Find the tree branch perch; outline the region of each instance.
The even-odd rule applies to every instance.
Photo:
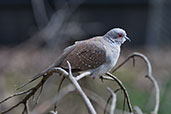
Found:
[[[150,113],[154,114],[158,114],[159,107],[160,101],[160,90],[157,82],[153,76],[152,73],[152,69],[151,64],[147,57],[144,55],[140,53],[136,52],[134,52],[134,53],[130,55],[119,65],[114,69],[111,71],[112,73],[116,71],[117,70],[122,66],[128,61],[132,58],[133,60],[133,65],[135,62],[135,57],[138,57],[142,59],[146,63],[147,67],[147,75],[144,77],[146,77],[153,83],[155,90],[155,94],[156,92],[155,97],[155,105],[153,111]]]

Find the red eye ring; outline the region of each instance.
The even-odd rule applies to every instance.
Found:
[[[123,34],[118,34],[118,38],[123,37]]]

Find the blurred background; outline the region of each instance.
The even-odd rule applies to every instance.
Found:
[[[0,0],[0,100],[10,95],[15,92],[15,88],[27,81],[33,76],[38,73],[52,63],[62,52],[62,51],[66,46],[71,45],[76,41],[90,38],[94,36],[106,34],[105,33],[109,30],[115,27],[119,27],[125,29],[132,41],[131,43],[127,42],[122,46],[121,56],[118,62],[119,65],[128,55],[134,52],[140,52],[146,55],[152,63],[153,70],[153,74],[159,84],[161,91],[161,100],[159,114],[167,114],[171,113],[171,104],[170,100],[171,96],[171,48],[171,0]],[[150,81],[144,77],[146,73],[146,69],[145,65],[141,59],[136,58],[136,64],[134,68],[132,65],[132,61],[130,61],[116,72],[114,74],[125,84],[131,99],[132,105],[137,105],[145,112],[149,113],[153,108],[155,102],[154,97],[153,87]],[[86,114],[88,113],[83,101],[75,91],[67,95],[60,101],[58,109],[59,113],[66,114],[78,113],[79,114]],[[61,77],[55,75],[49,79],[45,87],[39,103],[37,107],[36,113],[46,113],[54,106],[50,101],[55,97],[57,88]],[[105,101],[106,101],[110,94],[106,91],[106,86],[117,89],[117,85],[113,82],[106,81],[102,82],[98,79],[85,78],[80,82],[83,87],[92,91],[100,96]],[[0,106],[0,110],[5,109],[20,100],[21,96],[12,100]],[[122,109],[123,103],[123,92],[118,92],[117,109]],[[94,103],[98,113],[102,114],[104,109],[98,103]],[[22,106],[16,109],[10,114],[16,114],[21,112]],[[67,79],[62,87],[67,87],[68,83]],[[103,101],[101,104],[106,104]]]

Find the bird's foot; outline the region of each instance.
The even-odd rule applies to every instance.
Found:
[[[103,76],[101,76],[99,77],[102,82],[104,82],[104,80]]]

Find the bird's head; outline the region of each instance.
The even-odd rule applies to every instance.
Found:
[[[120,45],[124,43],[126,40],[131,41],[130,38],[128,38],[126,33],[125,30],[124,30],[120,28],[115,28],[107,32],[104,36],[105,37],[109,40],[114,43],[114,42],[120,44]]]

